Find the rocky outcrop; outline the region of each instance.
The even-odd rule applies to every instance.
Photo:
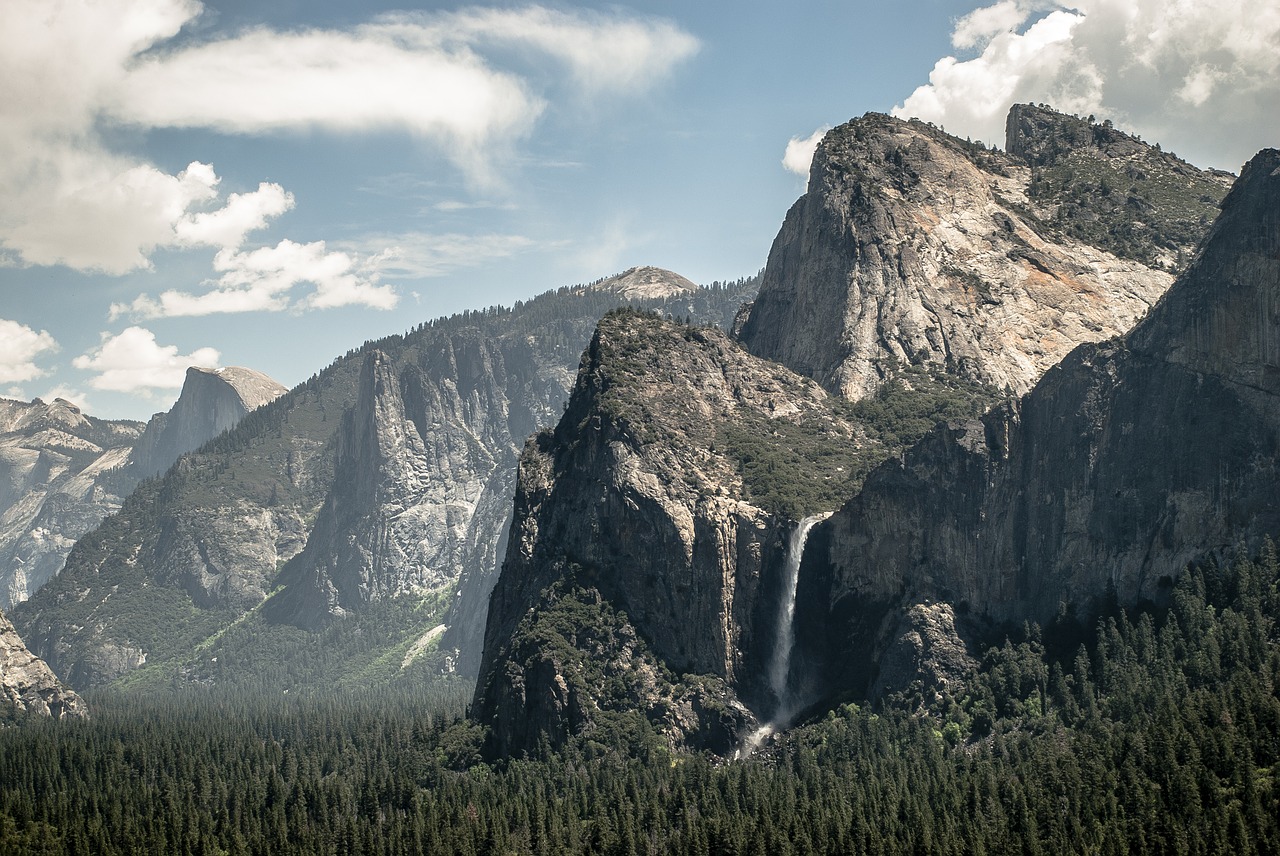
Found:
[[[0,610],[6,610],[23,601],[58,572],[76,539],[96,526],[106,515],[116,510],[134,482],[116,472],[124,466],[143,426],[137,422],[97,420],[61,398],[48,404],[38,399],[30,403],[0,399]]]
[[[7,618],[0,614],[0,720],[10,714],[38,714],[60,719],[64,717],[87,717],[88,708],[81,698],[62,684],[47,665],[28,650]]]
[[[592,726],[583,707],[654,712],[654,724],[679,744],[701,746],[724,744],[751,721],[738,697],[761,709],[772,703],[763,673],[775,640],[786,536],[794,524],[747,500],[740,460],[719,442],[723,425],[746,421],[756,426],[763,443],[778,443],[782,425],[819,422],[832,444],[858,444],[857,430],[830,412],[822,388],[779,366],[752,357],[719,332],[629,312],[606,315],[585,353],[571,400],[555,431],[542,432],[525,447],[516,487],[515,514],[502,573],[490,603],[474,716],[492,727],[500,751],[534,751],[539,733],[557,743]],[[574,586],[595,593],[617,611],[665,671],[701,676],[715,684],[720,703],[693,707],[716,711],[713,727],[673,700],[674,689],[658,687],[650,694],[590,692],[590,700],[573,701],[559,685],[572,686],[571,657],[544,655],[534,624],[558,603],[572,599]],[[625,639],[601,642],[597,631],[589,637],[611,656],[630,649]],[[662,712],[678,708],[688,713],[669,721]],[[536,730],[517,725],[532,717],[540,722]],[[565,650],[585,651],[572,641]]]
[[[869,477],[861,493],[820,528],[802,574],[798,624],[808,628],[799,645],[822,669],[827,693],[862,692],[873,675],[873,661],[900,609],[928,599],[950,603],[976,620],[1003,622],[1047,621],[1065,607],[1084,617],[1108,596],[1126,604],[1160,599],[1186,564],[1224,552],[1239,542],[1253,548],[1280,529],[1280,323],[1280,152],[1268,149],[1252,160],[1227,198],[1221,216],[1192,265],[1144,320],[1126,336],[1077,349],[1022,399],[979,420],[941,426],[902,458],[883,465]]]
[[[1022,394],[1078,344],[1125,333],[1165,291],[1173,277],[1164,267],[1191,253],[1207,226],[1203,211],[1212,211],[1225,188],[1222,182],[1119,132],[1103,129],[1109,145],[1091,148],[1089,162],[1102,170],[1148,170],[1125,180],[1134,202],[1127,208],[1120,193],[1119,224],[1136,236],[1122,247],[1107,228],[1064,228],[1063,223],[1100,223],[1089,202],[1111,192],[1104,176],[1085,187],[1078,175],[1054,185],[1057,174],[1027,159],[1056,126],[1042,117],[1060,114],[1015,109],[1011,117],[1011,155],[961,141],[923,123],[870,114],[829,131],[816,151],[806,193],[790,210],[770,252],[757,299],[741,327],[740,338],[754,354],[778,361],[851,399],[874,392],[904,364],[931,365]],[[1150,228],[1137,222],[1138,207],[1159,190],[1159,204],[1185,228]],[[1092,146],[1092,130],[1079,146]]]
[[[216,369],[189,367],[179,397],[170,411],[152,416],[130,457],[130,470],[137,481],[164,472],[183,454],[197,448],[219,434],[235,426],[245,415],[285,393],[286,388],[265,374],[242,367],[227,367]]]
[[[633,268],[589,286],[592,290],[605,292],[615,295],[625,301],[669,298],[695,293],[699,286],[684,277],[663,269],[650,266]]]

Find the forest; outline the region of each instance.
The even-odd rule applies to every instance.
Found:
[[[956,694],[909,691],[876,705],[853,700],[820,712],[743,762],[670,751],[639,716],[623,717],[536,758],[484,758],[484,729],[465,719],[465,687],[421,682],[376,692],[333,695],[189,688],[177,692],[90,695],[93,717],[86,722],[31,720],[0,727],[0,854],[296,854],[489,853],[692,854],[961,853],[972,854],[1280,852],[1280,562],[1270,541],[1255,555],[1186,569],[1163,601],[1128,610],[1113,605],[1085,623],[1065,611],[1050,626],[1008,628],[986,648],[980,671]]]

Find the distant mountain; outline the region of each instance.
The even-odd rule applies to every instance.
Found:
[[[244,367],[227,367],[216,369],[189,367],[179,398],[168,412],[154,415],[148,423],[131,454],[126,473],[138,480],[162,473],[182,455],[234,426],[250,412],[268,403],[286,392],[286,388],[265,374]]]
[[[602,314],[627,302],[675,316],[728,326],[743,302],[754,294],[754,280],[699,289],[671,272],[642,267],[590,285],[559,289],[521,303],[443,318],[351,351],[308,381],[245,418],[236,428],[181,460],[160,478],[142,484],[120,511],[78,543],[60,577],[12,614],[29,644],[76,688],[110,683],[142,668],[130,681],[243,683],[297,686],[394,679],[406,669],[474,673],[479,661],[484,615],[508,528],[517,457],[526,437],[561,414],[584,345]]]
[[[83,414],[78,407],[60,398],[49,404],[37,399],[29,403],[0,399],[0,611],[24,600],[58,572],[76,539],[118,508],[134,482],[114,476],[125,464],[144,427],[138,422],[101,420]]]
[[[280,395],[285,389],[266,375],[244,368],[209,369],[190,367],[181,392],[171,411],[155,414],[144,427],[138,422],[101,420],[83,414],[77,407],[59,398],[49,405],[38,399],[29,404],[0,399],[0,609],[9,609],[26,599],[60,571],[76,539],[96,527],[103,518],[119,509],[123,500],[140,481],[168,469],[179,457],[234,425],[250,411]]]

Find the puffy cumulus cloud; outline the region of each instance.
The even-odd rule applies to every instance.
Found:
[[[0,78],[11,83],[0,88],[0,240],[10,259],[30,264],[66,264],[79,269],[120,273],[146,265],[146,255],[173,240],[172,224],[192,206],[213,198],[208,175],[196,170],[170,175],[136,159],[110,152],[103,143],[96,124],[105,96],[124,78],[126,59],[174,36],[199,7],[184,0],[113,0],[109,2],[71,0],[53,5],[39,0],[12,0],[0,5]]]
[[[193,365],[217,367],[220,356],[219,350],[209,347],[198,348],[189,354],[181,355],[177,346],[163,346],[158,344],[154,333],[142,327],[132,326],[116,335],[103,334],[100,346],[74,359],[72,364],[78,369],[95,372],[88,384],[93,388],[106,391],[147,394],[158,389],[169,390],[182,388],[187,367]]]
[[[199,294],[169,289],[156,298],[143,294],[129,304],[116,304],[111,307],[111,318],[129,315],[149,318],[188,316],[311,308],[320,309],[354,305],[362,305],[380,309],[394,308],[399,297],[390,286],[378,284],[376,271],[367,270],[358,257],[339,251],[329,251],[323,241],[302,244],[285,240],[274,246],[245,251],[222,249],[215,255],[214,268],[221,276],[209,282],[210,289]],[[296,299],[294,291],[301,284],[311,284],[314,290]]]
[[[27,326],[12,320],[0,319],[0,383],[22,383],[42,376],[46,372],[37,366],[35,360],[43,354],[55,352],[60,348],[54,338],[46,331],[36,331]]]
[[[1027,19],[1028,11],[1016,0],[1004,0],[993,5],[977,9],[958,20],[953,30],[952,43],[957,49],[965,50],[984,45],[990,40],[1001,34],[1014,31]]]
[[[261,183],[255,192],[230,194],[224,207],[214,211],[190,214],[176,224],[174,231],[178,243],[189,246],[211,246],[223,248],[235,248],[241,246],[250,232],[264,229],[272,219],[293,208],[295,198],[276,183]]]
[[[175,176],[107,144],[104,129],[113,124],[143,128],[199,128],[240,135],[312,129],[346,132],[398,130],[429,141],[477,183],[492,179],[494,157],[528,135],[545,107],[545,81],[566,76],[591,92],[636,90],[660,79],[697,49],[697,41],[670,23],[617,13],[557,12],[533,7],[388,17],[352,29],[281,31],[259,28],[212,39],[193,34],[179,43],[173,38],[202,11],[192,0],[8,0],[0,6],[0,79],[17,83],[0,88],[0,262],[67,266],[116,274],[146,266],[156,248],[201,245],[237,247],[249,233],[292,205],[292,199],[276,184],[230,198],[223,211],[210,211],[218,196],[213,168],[197,163]],[[377,289],[337,288],[325,294],[370,297]],[[529,71],[558,69],[543,79]]]
[[[959,19],[952,38],[957,49],[977,51],[972,58],[943,57],[935,64],[928,81],[894,110],[895,116],[924,118],[963,136],[1002,142],[1004,117],[1014,102],[1046,102],[1063,111],[1104,116],[1201,164],[1235,169],[1261,146],[1274,145],[1280,131],[1280,7],[1272,0],[1079,0],[1072,5],[1004,0]]]
[[[807,138],[792,137],[787,145],[781,162],[785,169],[803,177],[808,177],[812,160],[818,145],[829,129],[828,125],[816,130]]]

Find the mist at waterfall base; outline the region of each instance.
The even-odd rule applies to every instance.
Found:
[[[788,727],[801,705],[789,687],[791,657],[795,642],[794,625],[795,605],[799,571],[808,535],[815,524],[831,515],[824,513],[803,518],[789,536],[784,579],[783,596],[780,601],[774,650],[770,658],[768,676],[770,688],[776,701],[776,707],[771,717],[745,739],[734,755],[734,759],[743,759],[749,756],[773,734]]]

